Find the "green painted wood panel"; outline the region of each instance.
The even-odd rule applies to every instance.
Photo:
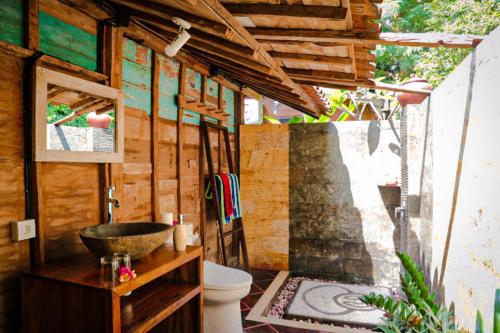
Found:
[[[214,97],[218,97],[218,90],[219,92],[218,82],[215,81],[210,79],[207,79],[207,94],[210,96]]]
[[[179,87],[179,79],[178,81],[180,64],[176,61],[174,59],[160,56],[159,59],[160,63],[159,84],[159,115],[161,118],[177,121],[177,111],[178,109],[177,98]]]
[[[234,91],[228,88],[224,87],[223,88],[223,98],[226,104],[225,105],[224,111],[229,114],[228,126],[229,132],[234,132],[235,109],[235,105],[234,101],[235,95]]]
[[[1,0],[0,11],[0,40],[2,40],[19,46],[23,46],[23,14],[24,8],[22,0]]]
[[[122,87],[125,97],[125,105],[135,108],[143,110],[149,115],[151,114],[151,105],[152,63],[152,54],[151,50],[124,37],[123,42],[122,83]]]
[[[186,94],[192,97],[196,98],[200,98],[201,93],[202,79],[201,74],[189,68],[186,68]],[[187,123],[196,125],[200,125],[200,116],[198,113],[188,110],[184,110],[183,123]]]
[[[58,19],[40,10],[39,16],[40,42],[40,50],[59,59],[72,63],[94,71],[97,69],[97,37],[94,35]]]

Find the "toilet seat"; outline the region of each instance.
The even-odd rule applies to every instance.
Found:
[[[235,290],[249,288],[252,282],[252,276],[248,273],[241,270],[220,265],[208,261],[204,261],[204,288],[210,290]]]

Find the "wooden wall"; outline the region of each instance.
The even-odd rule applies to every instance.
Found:
[[[219,261],[216,229],[209,203],[205,204],[203,179],[207,169],[204,157],[200,154],[199,115],[189,111],[179,120],[177,96],[182,85],[179,80],[181,64],[176,60],[164,57],[128,38],[121,38],[128,28],[113,29],[111,44],[106,46],[112,53],[108,60],[104,74],[109,76],[107,83],[123,90],[126,96],[125,123],[125,164],[67,163],[35,163],[35,207],[38,236],[32,244],[30,257],[30,241],[14,242],[10,241],[10,222],[26,218],[24,172],[23,107],[23,93],[30,93],[29,87],[23,86],[24,58],[30,55],[28,49],[41,50],[53,57],[79,66],[78,76],[86,75],[84,70],[94,71],[100,67],[99,59],[106,49],[98,49],[98,43],[97,21],[85,14],[55,0],[40,0],[31,22],[23,19],[24,5],[35,1],[8,0],[0,9],[0,126],[0,251],[3,258],[0,265],[0,332],[13,332],[17,329],[20,298],[18,284],[20,272],[29,269],[31,260],[36,264],[48,263],[86,251],[77,234],[82,227],[103,223],[103,190],[106,185],[115,185],[121,208],[115,210],[116,222],[157,221],[159,212],[187,213],[186,221],[199,228],[201,222],[207,220],[205,234],[207,259]],[[236,131],[239,94],[215,80],[208,79],[187,65],[185,80],[186,94],[200,97],[203,80],[207,81],[207,101],[222,108],[232,116],[227,121],[232,133]],[[211,133],[213,156],[220,156],[217,133]],[[41,34],[31,33],[25,38],[28,23]],[[230,134],[234,154],[236,146],[235,136]],[[63,64],[62,70],[67,72],[69,66]],[[221,166],[228,166],[223,158]],[[19,48],[12,51],[13,44]],[[95,79],[91,72],[89,78]]]
[[[288,153],[289,143],[288,125],[267,124],[258,126],[252,125],[241,126],[240,150],[241,170],[241,199],[244,218],[244,225],[251,268],[262,268],[288,270],[289,238],[289,157]]]
[[[18,311],[19,287],[18,274],[29,267],[29,242],[10,242],[10,221],[24,219],[25,215],[24,180],[23,130],[22,105],[23,101],[22,78],[23,65],[22,60],[14,56],[0,52],[0,136],[3,140],[0,140],[0,258],[0,317],[0,332],[14,332],[19,321]]]

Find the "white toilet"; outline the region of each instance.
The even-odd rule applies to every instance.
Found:
[[[219,265],[208,261],[204,261],[204,294],[205,306],[204,311],[204,333],[242,333],[242,328],[240,304],[240,300],[249,294],[252,282],[252,276],[244,271]]]

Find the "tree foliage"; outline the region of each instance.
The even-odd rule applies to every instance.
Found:
[[[47,123],[53,123],[69,115],[73,112],[68,105],[62,104],[56,105],[48,103],[47,112]],[[64,124],[65,126],[82,127],[88,127],[87,121],[85,116],[81,116]]]
[[[380,23],[382,32],[440,32],[458,34],[467,34],[486,35],[500,24],[500,0],[385,0],[383,6],[383,13]],[[424,77],[432,84],[436,86],[470,53],[471,49],[425,48],[417,48],[393,46],[379,46],[376,51],[377,55],[376,77],[385,76],[389,82],[401,81],[413,74]]]

